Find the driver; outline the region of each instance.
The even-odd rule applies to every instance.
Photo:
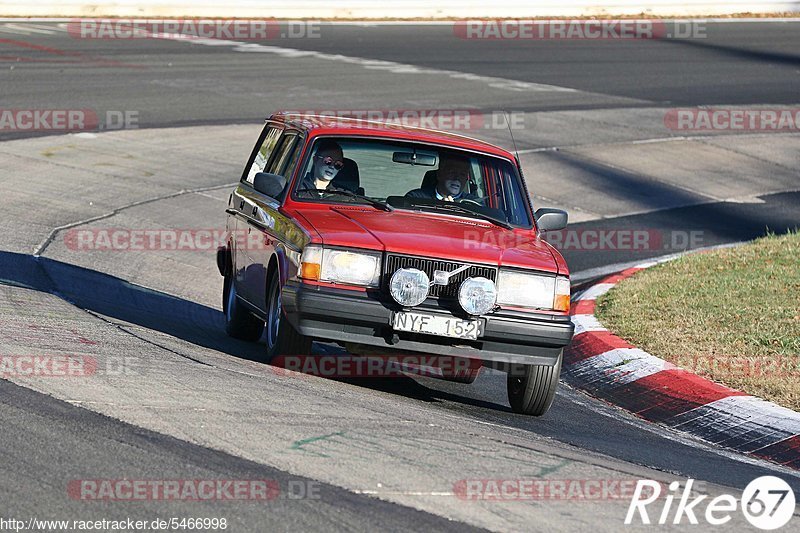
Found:
[[[405,197],[436,199],[449,202],[465,200],[480,201],[477,196],[468,193],[467,186],[470,174],[470,163],[468,158],[459,155],[449,154],[442,154],[436,177],[436,182],[433,186],[415,189],[406,193]]]
[[[309,189],[325,190],[330,186],[332,181],[343,167],[344,163],[343,152],[341,146],[336,142],[330,139],[323,139],[319,143],[316,153],[313,157],[313,163],[311,168],[299,184],[298,190]]]

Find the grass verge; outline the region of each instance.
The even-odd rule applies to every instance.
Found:
[[[648,269],[621,283],[600,298],[597,303],[597,315],[604,326],[641,349],[688,370],[726,385],[800,411],[800,232],[781,236],[770,235],[743,246],[690,255]]]

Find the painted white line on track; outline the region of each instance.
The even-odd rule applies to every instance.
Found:
[[[458,80],[472,81],[485,84],[490,87],[518,92],[579,92],[575,89],[552,85],[527,82],[495,77],[442,69],[437,69],[408,64],[389,61],[326,53],[312,50],[307,50],[220,39],[194,38],[188,38],[180,34],[152,34],[156,38],[185,42],[196,45],[213,46],[227,46],[232,47],[233,51],[247,53],[267,53],[291,59],[308,58],[351,64],[372,70],[383,70],[393,73],[404,74],[442,75]]]
[[[196,192],[195,194],[205,197],[209,199],[227,204],[227,200],[223,198],[216,197],[201,191],[202,192]]]
[[[43,29],[39,25],[25,24],[20,24],[8,23],[0,27],[0,32],[5,32],[10,31],[13,33],[20,33],[28,35],[31,34],[42,34],[53,35],[55,31],[51,28]]]
[[[368,20],[338,21],[319,21],[324,25],[341,25],[346,26],[351,25],[360,26],[367,25],[371,26],[394,25],[422,25],[445,26],[451,25],[455,22],[497,20],[519,20],[524,22],[532,20],[542,22],[550,20],[556,21],[561,20],[598,20],[585,17],[575,17],[569,16],[561,17],[554,16],[550,17],[510,17],[505,19],[494,17],[469,17],[465,19],[450,20],[417,21],[401,20],[397,21],[385,20],[376,21]],[[655,20],[671,23],[703,22],[714,23],[734,23],[738,22],[747,23],[765,22],[774,23],[793,23],[800,22],[800,18],[794,17],[773,17],[761,18],[753,17],[731,18],[704,18],[698,17],[676,18],[655,17],[644,19],[638,19],[610,16],[601,18],[605,20],[615,20],[619,19],[633,22],[646,23]]]
[[[4,34],[27,35],[25,36],[32,34],[28,31],[14,28],[15,25],[4,25],[0,27],[0,33]]]
[[[36,24],[31,24],[30,26],[41,29],[46,30],[57,32],[67,32],[68,30],[67,28],[68,24],[61,23],[63,24],[50,25]]]
[[[697,22],[720,23],[795,23],[800,22],[800,17],[743,17],[739,18],[733,17],[688,17],[680,18],[658,17],[643,20],[650,21],[655,19],[666,22]],[[356,19],[350,20],[332,20],[316,19],[322,24],[329,25],[352,26],[419,25],[446,26],[464,20],[460,18],[456,20],[387,20]],[[76,19],[75,17],[1,17],[0,22],[68,22]],[[596,18],[571,16],[561,18],[554,16],[543,18],[538,16],[538,20],[596,20]],[[126,20],[155,19],[156,17],[145,15],[133,17],[123,17]],[[81,19],[91,20],[114,19],[117,17],[97,17],[82,17]],[[532,17],[514,17],[506,20],[532,20]],[[486,20],[485,18],[473,17],[466,20]],[[284,20],[306,20],[289,17]],[[490,17],[489,20],[498,20],[498,17]],[[603,17],[605,21],[614,17]],[[201,17],[207,19],[214,17]]]
[[[52,34],[57,31],[66,31],[66,29],[60,30],[56,25],[52,25],[36,24],[25,23],[18,26],[35,33]]]
[[[450,497],[455,496],[455,492],[443,491],[392,491],[370,490],[364,490],[356,489],[351,492],[362,495],[385,496],[441,496]]]
[[[652,144],[669,142],[682,141],[686,141],[693,140],[693,137],[681,136],[677,136],[675,137],[653,138],[648,139],[644,139],[631,141],[631,145]]]
[[[540,147],[518,150],[517,154],[523,154],[566,151],[571,149],[603,147],[615,147],[629,145],[656,144],[674,142],[691,142],[716,141],[731,138],[741,139],[746,138],[759,138],[780,136],[784,137],[798,135],[797,131],[787,131],[785,132],[744,132],[709,134],[699,134],[687,136],[673,136],[609,142],[600,142]],[[566,111],[534,111],[529,114],[542,115],[564,113]],[[654,107],[648,109],[656,111],[668,111],[670,107]],[[748,106],[754,110],[764,106],[755,104]],[[793,105],[780,106],[791,110],[798,105]],[[724,106],[715,106],[715,108],[724,108]]]
[[[23,35],[27,36],[31,34],[30,33],[23,31],[16,31],[2,27],[0,27],[0,34],[4,34]]]

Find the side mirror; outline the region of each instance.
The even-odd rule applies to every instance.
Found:
[[[286,185],[287,181],[283,176],[264,172],[260,172],[254,175],[253,185],[254,189],[259,192],[273,198],[279,198]]]
[[[540,231],[552,231],[566,229],[568,221],[568,216],[567,212],[559,209],[549,208],[541,208],[535,211],[535,217],[537,226]]]

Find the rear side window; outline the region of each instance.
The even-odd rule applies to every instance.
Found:
[[[293,159],[292,155],[295,153],[298,142],[298,135],[295,133],[286,133],[283,137],[279,146],[275,151],[275,155],[267,168],[267,172],[284,176],[289,177],[287,171],[291,170],[289,162]]]
[[[282,132],[278,127],[270,127],[265,135],[249,169],[246,176],[245,181],[251,185],[253,184],[254,175],[260,172],[264,172],[271,155],[274,151]]]

